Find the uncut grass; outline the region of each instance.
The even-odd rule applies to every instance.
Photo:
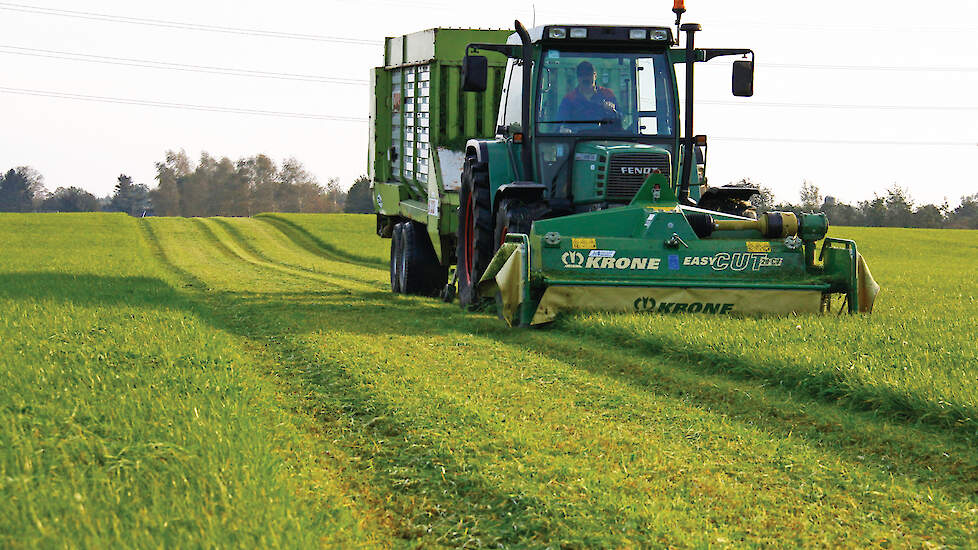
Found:
[[[402,538],[454,545],[496,543],[583,546],[705,545],[732,543],[795,545],[964,544],[975,536],[975,456],[969,446],[934,432],[880,421],[748,381],[696,376],[679,366],[616,348],[597,338],[584,339],[553,332],[510,331],[486,316],[472,316],[430,300],[357,292],[350,296],[321,292],[295,292],[297,281],[235,255],[222,253],[207,235],[160,231],[164,249],[215,248],[198,258],[176,258],[177,266],[209,282],[229,329],[262,342],[281,357],[281,380],[294,384],[320,419],[325,437],[341,448],[352,466],[350,474],[369,502],[388,510]],[[239,279],[264,282],[242,293]],[[260,242],[250,243],[264,255]]]
[[[978,283],[972,273],[978,261],[978,231],[861,228],[836,229],[835,235],[855,239],[882,289],[872,316],[804,316],[752,318],[586,314],[564,320],[558,330],[607,338],[634,349],[662,353],[725,372],[736,372],[897,417],[943,424],[970,434],[978,433],[978,348],[974,344]]]
[[[0,386],[0,542],[2,547],[295,547],[331,543],[343,546],[370,544],[375,538],[362,525],[335,479],[303,452],[308,419],[290,414],[251,369],[257,358],[228,333],[214,328],[199,316],[195,305],[173,289],[174,280],[159,266],[135,220],[124,215],[0,215],[0,370],[5,380]]]

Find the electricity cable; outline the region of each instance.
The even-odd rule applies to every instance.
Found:
[[[890,105],[826,104],[779,102],[736,101],[726,100],[697,100],[696,104],[711,105],[767,107],[783,108],[820,109],[870,110],[899,110],[948,111],[978,111],[978,106],[953,106],[931,105]]]
[[[354,117],[301,113],[202,105],[146,100],[113,97],[85,95],[65,92],[26,89],[0,86],[0,93],[82,101],[130,105],[187,110],[286,118],[346,122],[367,122],[367,117]]]
[[[368,85],[368,80],[331,77],[318,75],[274,72],[201,65],[194,65],[139,59],[104,56],[71,52],[14,46],[0,45],[0,54],[6,54],[85,62],[147,68],[236,76],[311,82],[316,82],[349,85]]]
[[[0,93],[60,99],[177,109],[224,113],[266,116],[272,117],[361,123],[370,120],[365,117],[354,117],[235,108],[123,98],[85,95],[72,93],[17,88],[0,86]],[[842,145],[878,145],[903,146],[972,147],[978,146],[978,140],[970,142],[964,141],[915,141],[824,139],[778,137],[711,136],[710,140],[719,141],[805,143]]]
[[[251,36],[286,39],[374,46],[382,44],[382,42],[373,40],[286,32],[191,23],[145,18],[112,15],[101,13],[60,9],[5,2],[0,2],[0,10],[4,10],[41,15],[50,15],[96,21],[121,23],[166,28]]]

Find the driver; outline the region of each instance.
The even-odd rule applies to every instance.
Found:
[[[562,121],[588,121],[595,122],[602,121],[613,122],[619,119],[617,99],[610,89],[596,85],[596,72],[592,64],[588,61],[582,61],[577,67],[576,72],[579,85],[564,96],[558,110],[558,119]]]

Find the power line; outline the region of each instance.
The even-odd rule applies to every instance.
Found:
[[[96,55],[4,45],[0,45],[0,54],[6,54],[95,63],[169,70],[224,75],[311,82],[331,83],[349,85],[366,85],[368,81],[364,80],[329,77],[318,75],[273,72],[212,66],[182,64],[167,62]]]
[[[697,104],[722,105],[747,106],[783,108],[824,109],[863,110],[912,110],[935,111],[978,111],[978,106],[952,106],[930,105],[869,105],[847,104],[825,104],[803,103],[738,101],[720,100],[697,100]]]
[[[968,73],[978,73],[978,67],[960,66],[906,66],[884,65],[831,65],[776,63],[755,63],[759,67],[765,68],[784,69],[825,70],[868,71],[909,72]],[[729,67],[731,63],[710,63],[703,65],[709,67]]]
[[[191,104],[100,96],[94,96],[63,92],[6,87],[0,86],[0,93],[71,100],[162,108],[260,116],[313,120],[320,120],[346,122],[367,122],[367,117],[352,117],[249,109]]]
[[[163,108],[287,118],[363,123],[369,120],[365,117],[352,117],[235,108],[178,103],[99,96],[93,96],[62,92],[4,87],[0,86],[0,93],[72,100]],[[943,147],[978,147],[978,139],[972,142],[958,141],[931,141],[860,140],[838,139],[821,139],[773,137],[711,136],[711,140],[718,141],[767,142],[842,145],[926,146]]]
[[[154,19],[112,15],[92,12],[58,9],[4,2],[0,2],[0,9],[4,10],[41,15],[52,15],[79,19],[178,29],[262,37],[323,42],[330,42],[347,44],[376,46],[383,43],[372,40],[285,32],[201,24]]]
[[[905,141],[883,140],[864,140],[830,139],[791,138],[783,137],[743,137],[721,136],[710,136],[709,139],[715,141],[769,142],[784,143],[794,143],[840,145],[873,145],[896,146],[923,146],[946,147],[978,147],[978,139],[971,142],[939,141]]]

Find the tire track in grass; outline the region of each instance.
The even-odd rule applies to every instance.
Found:
[[[335,500],[342,502],[344,511],[349,511],[356,519],[353,532],[324,538],[320,543],[328,546],[349,545],[353,547],[388,548],[396,526],[394,522],[380,510],[363,505],[364,488],[351,485],[344,461],[347,457],[336,447],[323,438],[318,421],[302,406],[303,396],[290,393],[288,387],[275,377],[275,362],[281,358],[264,342],[238,333],[243,348],[250,351],[254,359],[253,367],[269,378],[280,394],[279,405],[292,413],[296,426],[304,430],[304,447],[281,449],[281,457],[293,464],[296,483],[301,486],[301,498]],[[154,220],[141,223],[145,237],[160,265],[182,281],[186,299],[195,306],[195,314],[226,331],[231,332],[222,317],[229,314],[225,301],[240,295],[243,301],[250,302],[253,294],[217,290],[226,285],[214,284],[208,285],[203,278],[190,270],[215,259],[221,252],[214,242],[205,243],[214,249],[203,254],[188,266],[180,263],[173,257],[177,251],[200,250],[201,240],[178,242],[179,246],[165,246],[153,228]],[[232,254],[222,254],[225,258],[233,260],[249,270],[255,268]],[[241,272],[227,269],[227,264],[221,263],[217,268],[224,274]],[[324,454],[326,458],[310,460],[310,456]],[[209,240],[205,233],[199,233],[200,239]],[[190,224],[192,220],[179,220],[179,223]]]
[[[961,502],[937,489],[934,506],[916,502],[928,490],[909,475],[888,483],[888,473],[874,464],[849,464],[846,457],[822,448],[816,436],[795,441],[761,422],[769,412],[746,410],[734,422],[713,410],[722,390],[706,398],[672,381],[634,395],[621,393],[630,385],[599,370],[581,370],[588,361],[574,361],[573,343],[553,332],[508,331],[486,316],[469,316],[447,306],[424,307],[429,301],[409,298],[361,302],[354,311],[335,301],[300,296],[289,304],[241,301],[231,305],[242,331],[266,331],[279,341],[276,347],[304,392],[311,392],[324,422],[360,429],[350,436],[349,447],[371,457],[372,483],[427,501],[420,515],[402,496],[389,505],[404,518],[405,537],[424,537],[425,523],[454,545],[466,541],[451,530],[457,518],[478,534],[519,527],[517,541],[534,540],[572,545],[628,545],[627,540],[711,543],[710,534],[725,539],[733,533],[756,543],[788,531],[809,529],[804,521],[793,525],[793,516],[831,523],[847,513],[854,518],[831,530],[835,539],[852,530],[865,545],[875,536],[889,536],[910,544],[929,529],[952,541],[967,540],[967,521],[950,526],[935,525],[933,519]],[[517,510],[530,524],[502,523],[498,515],[478,509],[498,495],[519,495]],[[590,364],[635,368],[601,342],[587,342],[594,352]],[[600,473],[619,468],[674,477],[665,481],[600,477]],[[485,491],[439,482],[438,467],[447,467],[449,481],[475,476]],[[763,387],[720,378],[729,392],[767,393]],[[761,507],[716,497],[734,489],[759,499]],[[744,519],[760,513],[768,525],[756,536],[744,531]],[[924,514],[901,539],[895,523],[902,515]],[[593,490],[613,488],[596,498],[574,483],[576,474]],[[799,421],[787,412],[797,403],[789,397],[779,414],[790,423]],[[657,527],[642,519],[649,510],[668,521]],[[650,503],[641,497],[658,491],[675,493]],[[858,493],[857,484],[864,483],[884,498]],[[528,474],[549,474],[553,483],[524,479]],[[869,525],[861,525],[860,510],[877,516]],[[599,454],[624,452],[620,465]],[[454,496],[446,501],[430,496],[440,489]],[[856,429],[839,427],[842,442]],[[625,527],[622,535],[607,534],[608,527]],[[529,384],[529,399],[513,399]],[[267,328],[246,323],[245,318],[269,323]],[[690,539],[676,538],[679,532],[695,533]],[[477,522],[463,521],[475,509]],[[830,421],[813,428],[815,432],[832,426]],[[466,342],[460,353],[451,340]],[[408,439],[392,444],[391,439],[406,434]],[[703,525],[703,517],[722,526]],[[718,496],[717,478],[725,488]],[[657,446],[650,455],[648,440]]]
[[[214,220],[208,219],[195,218],[194,221],[204,228],[211,239],[230,254],[245,262],[258,267],[300,278],[318,281],[339,289],[369,291],[374,291],[378,290],[376,286],[353,280],[344,280],[334,276],[297,269],[277,263],[266,261],[251,253],[242,246]]]
[[[377,274],[379,270],[364,268],[347,262],[325,257],[298,246],[283,233],[270,224],[259,222],[252,218],[214,218],[213,221],[221,225],[237,244],[264,262],[272,263],[309,273],[325,275],[357,283],[375,285],[378,291],[385,287],[384,278]]]
[[[376,269],[388,270],[387,263],[377,261],[373,259],[358,256],[344,252],[313,235],[300,226],[279,215],[273,214],[259,214],[254,219],[270,224],[275,227],[299,246],[315,254],[334,260]]]

